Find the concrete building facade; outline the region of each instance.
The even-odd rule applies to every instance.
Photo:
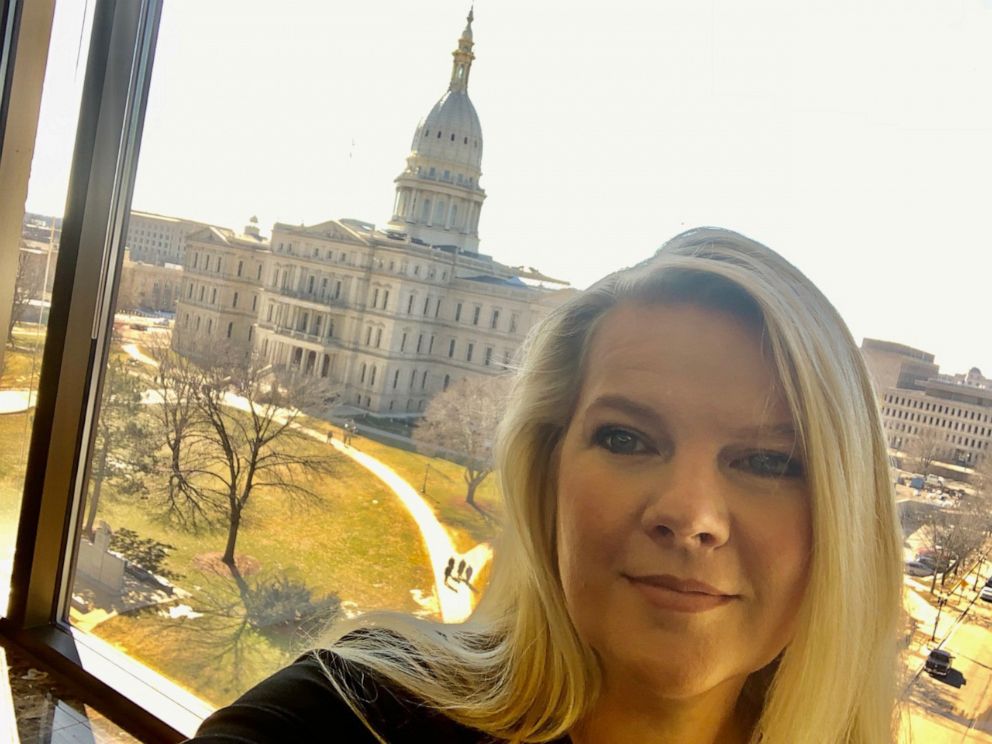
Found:
[[[969,469],[979,464],[988,456],[992,432],[992,381],[985,378],[977,368],[973,368],[966,374],[950,375],[940,374],[933,355],[907,346],[874,339],[864,339],[861,350],[875,383],[888,443],[891,449],[906,453],[912,453],[923,437],[935,443],[937,460]]]
[[[183,265],[184,261],[186,238],[189,234],[209,226],[204,223],[191,220],[132,210],[129,216],[125,245],[129,251],[131,260],[138,263],[161,266],[167,264]]]

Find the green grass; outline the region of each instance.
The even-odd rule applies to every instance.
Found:
[[[18,521],[25,473],[28,440],[30,436],[31,411],[19,413],[0,415],[0,544],[5,548],[12,545]]]
[[[495,477],[491,474],[476,491],[476,502],[490,517],[485,517],[466,503],[465,496],[467,488],[463,476],[464,470],[460,465],[441,458],[434,458],[387,445],[362,436],[352,440],[353,447],[385,463],[419,492],[423,487],[425,471],[429,465],[425,498],[433,507],[440,521],[448,527],[458,550],[463,553],[481,542],[490,542],[494,539],[503,516],[502,503],[496,486]],[[308,417],[301,417],[301,423],[324,432],[329,426],[326,422]],[[336,438],[343,434],[338,427],[330,427],[334,429]]]
[[[319,497],[313,504],[292,506],[278,493],[258,491],[249,503],[239,535],[236,554],[259,562],[259,576],[285,575],[303,581],[317,598],[335,593],[350,611],[386,608],[407,612],[425,612],[410,594],[415,589],[430,597],[433,585],[431,566],[417,526],[393,493],[363,468],[344,458],[336,460],[336,474],[312,480],[311,486]],[[222,649],[225,635],[207,628],[210,619],[166,619],[151,613],[116,617],[97,626],[93,632],[216,705],[227,702],[261,678],[292,659],[304,642],[300,638],[249,632],[240,654],[204,664]],[[145,536],[176,546],[166,561],[166,567],[185,576],[174,583],[193,594],[188,603],[198,612],[220,597],[237,598],[232,579],[224,573],[201,568],[196,557],[223,551],[227,530],[193,534],[159,522],[151,501],[116,499],[108,495],[102,498],[98,516],[113,528],[127,527]],[[328,454],[327,445],[314,441],[298,445],[316,456]],[[232,664],[239,668],[239,674],[232,674]]]

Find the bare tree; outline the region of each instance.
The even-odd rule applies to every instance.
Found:
[[[104,488],[109,485],[116,495],[146,494],[146,477],[155,467],[155,445],[148,413],[142,401],[144,382],[136,375],[130,373],[122,359],[112,359],[108,365],[102,392],[98,424],[96,428],[91,462],[86,517],[83,528],[84,533],[91,539]]]
[[[414,439],[433,455],[442,450],[454,456],[464,468],[463,474],[466,485],[466,503],[482,512],[475,501],[476,491],[493,469],[492,446],[496,429],[504,410],[509,388],[509,376],[478,378],[466,378],[453,384],[445,391],[435,396],[428,406],[424,416],[414,432]]]
[[[240,528],[254,496],[261,491],[274,490],[290,505],[313,502],[318,497],[310,486],[311,476],[333,474],[335,460],[328,456],[313,456],[304,445],[312,440],[296,423],[301,411],[319,406],[328,393],[311,377],[299,377],[271,367],[250,351],[232,348],[218,350],[211,365],[203,369],[202,383],[191,393],[202,424],[199,428],[197,447],[207,447],[207,463],[186,472],[186,480],[197,485],[194,492],[203,505],[220,510],[227,527],[227,540],[221,561],[234,568],[236,545]]]
[[[220,506],[190,480],[190,473],[205,470],[209,457],[202,432],[204,423],[197,402],[196,394],[206,382],[206,373],[186,358],[173,351],[165,338],[149,343],[149,352],[157,365],[149,381],[157,404],[155,408],[158,440],[164,443],[167,455],[161,462],[158,474],[165,484],[160,495],[166,520],[194,532],[205,526],[212,525]]]
[[[44,262],[22,248],[19,252],[15,282],[13,302],[8,322],[7,340],[13,344],[13,330],[16,324],[22,320],[32,301],[39,299],[43,296],[45,279]]]
[[[938,430],[933,427],[927,427],[922,429],[916,437],[910,441],[907,451],[916,467],[924,476],[928,475],[933,462],[938,459],[942,451],[943,443]]]
[[[932,557],[936,569],[931,584],[931,592],[936,588],[937,573],[941,573],[941,587],[945,585],[948,576],[954,575],[982,548],[992,527],[992,514],[990,510],[990,499],[980,492],[961,496],[957,503],[950,501],[944,506],[932,505],[924,515],[921,531],[923,546]]]

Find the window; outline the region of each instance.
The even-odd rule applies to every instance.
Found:
[[[382,337],[382,328],[378,328],[376,331],[375,343],[375,347],[379,349]]]
[[[415,298],[415,296],[411,294],[408,300],[407,314],[412,314],[413,303]]]
[[[361,365],[360,384],[365,382],[367,367],[366,363],[363,362]]]
[[[417,373],[415,369],[412,369],[410,374],[409,389],[413,389]]]
[[[372,305],[373,308],[376,308],[378,304],[379,294],[379,289],[375,288],[373,292]]]
[[[109,206],[100,206],[97,190],[87,194],[87,184],[108,184],[108,191],[120,187],[119,200],[116,191],[107,195],[111,201],[126,210],[134,207],[168,213],[170,202],[162,201],[156,194],[180,193],[192,205],[188,214],[171,215],[183,219],[210,215],[241,214],[252,205],[231,200],[243,185],[237,182],[242,169],[202,167],[191,183],[189,169],[177,168],[175,158],[167,157],[181,149],[191,162],[202,162],[202,143],[196,140],[207,140],[220,161],[237,165],[258,163],[263,173],[274,165],[304,162],[308,153],[320,152],[320,139],[303,141],[307,128],[292,128],[292,136],[265,137],[267,127],[269,132],[280,132],[278,116],[286,113],[266,110],[280,107],[246,104],[252,115],[239,118],[237,134],[245,137],[215,137],[211,134],[230,126],[230,107],[215,107],[212,100],[218,90],[246,90],[242,79],[226,79],[225,76],[237,77],[242,72],[238,65],[223,65],[212,85],[201,85],[164,42],[154,60],[149,45],[155,40],[150,27],[138,28],[143,19],[136,14],[132,17],[125,12],[130,3],[55,3],[56,32],[66,15],[76,13],[77,20],[66,25],[75,33],[68,34],[68,41],[52,36],[50,45],[43,38],[26,27],[20,30],[17,63],[43,52],[48,57],[43,104],[40,116],[64,123],[58,149],[45,146],[42,133],[56,128],[43,125],[36,141],[22,143],[21,152],[37,152],[34,163],[27,163],[32,181],[22,178],[27,195],[26,202],[33,216],[16,214],[13,220],[6,219],[8,212],[4,212],[7,227],[15,223],[22,232],[33,226],[36,238],[30,238],[41,244],[37,255],[46,274],[55,268],[54,247],[59,240],[61,256],[79,256],[75,263],[63,260],[59,267],[64,286],[73,286],[73,310],[80,299],[86,311],[69,320],[76,320],[87,315],[85,325],[90,326],[77,338],[75,323],[64,324],[67,299],[58,286],[30,299],[24,314],[13,322],[13,343],[0,349],[5,365],[2,386],[11,385],[10,368],[26,370],[23,379],[17,378],[17,390],[34,392],[38,386],[37,373],[43,357],[48,366],[44,377],[52,381],[52,390],[47,391],[55,411],[37,410],[0,416],[0,428],[9,427],[0,439],[0,446],[8,470],[0,482],[4,508],[0,510],[0,573],[14,560],[18,565],[17,575],[36,577],[37,572],[42,572],[40,581],[31,580],[32,593],[14,593],[19,608],[35,618],[46,618],[55,611],[57,625],[39,621],[40,629],[54,633],[70,648],[73,643],[85,643],[85,638],[104,638],[109,654],[114,646],[125,648],[135,662],[165,670],[175,682],[163,682],[157,694],[168,697],[162,690],[179,688],[208,699],[204,710],[234,698],[242,689],[236,681],[231,656],[214,661],[207,672],[193,670],[194,662],[208,657],[202,646],[195,645],[179,626],[196,626],[197,618],[162,618],[157,610],[143,613],[109,612],[112,610],[93,601],[93,594],[84,591],[86,581],[93,580],[80,570],[93,555],[109,555],[111,533],[100,531],[99,522],[106,522],[111,532],[116,535],[121,529],[133,529],[141,537],[176,546],[162,565],[183,577],[174,579],[175,585],[185,593],[181,602],[173,603],[169,609],[181,610],[181,604],[197,614],[208,607],[225,607],[238,612],[240,598],[232,581],[223,578],[223,565],[209,556],[224,552],[226,536],[221,533],[206,532],[192,540],[189,534],[175,525],[167,526],[150,518],[157,509],[157,495],[165,481],[152,481],[150,475],[145,483],[148,498],[132,501],[126,495],[136,483],[126,481],[128,473],[101,472],[96,458],[107,432],[122,431],[124,428],[108,427],[101,431],[101,420],[113,421],[113,417],[141,425],[140,419],[155,403],[143,403],[140,409],[127,409],[127,385],[144,384],[143,392],[152,381],[145,367],[115,368],[115,360],[124,359],[124,348],[112,337],[112,317],[123,308],[105,308],[107,317],[89,323],[89,307],[97,308],[97,266],[118,266],[121,248],[109,239],[104,227],[125,216],[111,212]],[[412,544],[410,555],[422,555],[418,535],[404,511],[389,511],[392,507],[382,498],[374,509],[368,492],[321,492],[320,497],[336,508],[326,512],[319,506],[320,519],[316,519],[312,510],[309,517],[301,520],[282,512],[274,522],[265,510],[266,500],[276,505],[285,502],[276,493],[250,501],[233,555],[256,560],[259,568],[250,578],[250,586],[262,586],[267,580],[301,582],[291,584],[296,596],[308,596],[317,604],[331,595],[354,599],[361,607],[374,607],[380,599],[385,606],[425,612],[409,596],[410,587],[432,588],[431,565],[417,566],[403,553]],[[952,148],[934,145],[955,145],[954,134],[962,129],[956,119],[958,102],[965,96],[947,95],[941,108],[942,127],[925,127],[926,121],[899,121],[899,117],[911,118],[913,106],[898,110],[898,117],[887,116],[885,96],[862,98],[856,86],[846,85],[845,64],[867,76],[864,90],[876,87],[871,65],[859,58],[858,44],[851,45],[819,79],[810,80],[808,96],[819,103],[817,111],[809,117],[818,128],[829,129],[835,112],[851,110],[851,100],[844,99],[849,89],[855,89],[854,102],[857,111],[867,105],[870,109],[864,118],[869,121],[894,122],[885,134],[892,134],[891,152],[903,152],[911,149],[900,139],[900,132],[911,132],[914,153],[918,144],[923,164],[940,162],[943,168],[938,177],[912,184],[927,209],[893,212],[891,201],[903,203],[899,183],[885,182],[893,170],[899,178],[899,169],[877,169],[879,180],[871,179],[874,222],[897,227],[900,250],[896,255],[914,257],[913,236],[926,236],[937,232],[926,221],[931,218],[947,232],[940,256],[926,265],[928,280],[936,286],[955,286],[956,291],[944,297],[935,312],[946,313],[946,319],[981,317],[980,307],[968,304],[968,297],[984,295],[980,285],[969,285],[971,278],[961,267],[966,261],[955,260],[955,248],[968,242],[954,231],[957,224],[966,224],[976,213],[971,164],[976,172],[988,172],[988,162],[962,163],[960,158],[935,158],[934,153],[953,151]],[[289,265],[276,266],[275,260],[295,261],[294,256],[306,253],[307,259],[298,262],[301,265],[316,265],[310,258],[314,254],[314,242],[325,238],[317,236],[313,223],[305,240],[292,224],[262,227],[266,232],[275,231],[274,239],[267,242],[273,253],[250,246],[228,245],[215,234],[211,240],[198,226],[199,238],[191,245],[184,232],[159,219],[131,215],[131,238],[134,259],[165,260],[187,265],[186,289],[176,315],[180,318],[179,334],[170,329],[170,340],[183,355],[193,355],[195,347],[183,345],[194,341],[209,347],[200,349],[206,355],[229,347],[237,350],[247,350],[246,340],[251,340],[255,317],[248,318],[245,332],[233,334],[233,320],[216,310],[225,307],[241,310],[240,291],[250,292],[252,313],[257,312],[257,296],[264,275],[264,286],[288,294],[301,290],[314,291],[312,276],[300,276]],[[686,178],[676,161],[669,174],[674,182],[685,183],[685,204],[707,201],[711,196],[715,213],[721,213],[719,199],[714,194],[748,195],[739,181],[752,165],[740,154],[750,146],[754,160],[775,175],[787,170],[776,159],[775,137],[749,137],[746,118],[733,101],[751,97],[776,97],[779,81],[774,77],[762,81],[760,71],[752,69],[754,60],[750,56],[727,54],[707,69],[715,77],[715,86],[731,103],[724,111],[726,131],[730,133],[725,148],[705,148],[705,136],[689,149],[704,161],[693,165],[696,173],[708,174],[719,182],[700,184]],[[373,414],[386,410],[422,410],[427,396],[422,392],[419,398],[398,399],[398,390],[391,401],[377,399],[374,407],[369,391],[354,387],[361,365],[365,364],[355,356],[355,339],[362,339],[361,326],[351,312],[339,315],[343,324],[342,343],[333,345],[334,363],[327,365],[329,359],[313,341],[293,339],[292,332],[298,326],[298,315],[303,303],[290,299],[289,306],[266,304],[267,323],[272,323],[273,317],[285,331],[277,332],[263,325],[260,347],[268,365],[297,368],[304,378],[320,375],[323,369],[333,370],[333,385],[340,386],[342,398],[352,405],[365,406]],[[920,100],[933,100],[941,91],[941,84],[949,80],[960,84],[962,91],[979,89],[992,72],[985,56],[967,55],[967,65],[955,69],[954,65],[961,63],[939,46],[956,33],[953,26],[971,27],[978,39],[988,35],[988,20],[975,14],[973,6],[985,13],[981,3],[954,4],[952,16],[944,8],[932,3],[930,16],[939,22],[930,24],[934,33],[925,37],[934,42],[925,49],[923,62],[930,75],[912,75],[916,68],[903,49],[888,53],[876,47],[888,43],[883,34],[869,34],[878,44],[872,44],[871,52],[891,60],[892,91],[914,88]],[[325,19],[300,15],[296,4],[269,5],[262,15],[250,1],[238,7],[239,24],[221,17],[214,27],[207,13],[196,18],[198,31],[206,31],[202,37],[184,33],[182,14],[176,12],[176,3],[164,3],[160,38],[208,39],[218,59],[236,59],[242,39],[223,35],[243,23],[252,28],[262,27],[272,49],[311,49],[320,35],[308,36],[311,31],[333,27]],[[852,163],[865,162],[859,148],[872,143],[872,137],[861,137],[855,121],[850,132],[845,131],[845,147],[810,153],[802,152],[805,143],[816,140],[805,132],[775,131],[775,135],[797,134],[791,141],[799,142],[800,155],[807,157],[803,168],[796,170],[797,187],[809,189],[809,205],[829,203],[834,214],[850,214],[856,206],[867,202],[862,191],[865,185],[841,181],[843,188],[837,188],[838,174],[850,173]],[[333,582],[326,577],[327,572],[315,570],[313,564],[295,562],[302,553],[328,554],[334,543],[319,533],[342,529],[341,516],[347,521],[353,514],[382,514],[406,526],[390,536],[389,544],[367,542],[376,546],[376,573],[359,569],[335,573],[345,579]],[[363,65],[359,56],[349,69],[331,69],[328,73],[348,77],[347,83],[368,92],[369,100],[378,100],[395,80],[367,76],[376,69],[401,69],[405,56],[423,54],[425,61],[447,59],[449,45],[434,51],[401,43],[412,35],[420,39],[419,28],[403,28],[397,37],[389,24],[375,29],[378,54],[384,55],[383,65]],[[405,255],[431,256],[419,260],[446,262],[467,275],[484,272],[487,253],[501,260],[512,255],[502,251],[494,239],[497,235],[529,234],[534,216],[526,211],[513,214],[511,221],[482,234],[481,254],[469,255],[470,252],[445,254],[440,249],[415,245],[403,249]],[[236,649],[240,659],[258,666],[244,671],[244,679],[259,678],[287,661],[287,651],[292,647],[293,628],[246,633],[248,645]],[[305,214],[314,189],[307,171],[317,171],[323,179],[334,178],[334,193],[346,193],[345,173],[310,167],[283,170],[277,187],[284,199],[278,207],[282,215]],[[479,203],[472,203],[467,210],[461,204],[456,211],[446,198],[421,199],[419,207],[411,204],[403,217],[413,222],[422,214],[424,223],[431,221],[440,206],[440,219],[436,221],[436,230],[424,232],[436,236],[446,225],[459,225],[461,233],[474,239],[479,215]],[[944,410],[936,413],[929,402],[924,405],[923,392],[900,398],[900,403],[890,403],[893,421],[899,421],[906,437],[917,436],[923,419],[951,418],[956,442],[967,436],[967,445],[972,446],[976,435],[970,427],[964,427]],[[594,277],[581,274],[587,268],[578,264],[599,267],[604,254],[612,253],[578,235],[575,246],[569,246],[569,255],[584,257],[582,262],[564,262],[552,252],[534,253],[538,268],[581,284]],[[500,302],[511,318],[490,319],[491,329],[519,334],[527,330],[531,317],[522,291],[493,284],[491,287],[479,286],[479,294],[461,294],[470,307],[483,292],[495,300],[486,307]],[[34,471],[29,482],[40,484],[26,493],[33,509],[38,508],[46,525],[57,525],[53,530],[39,530],[37,535],[30,535],[29,551],[18,550],[16,557],[11,552],[14,526],[20,513],[21,486],[29,463],[47,463],[47,470]],[[624,67],[638,65],[648,79],[657,79],[662,86],[672,83],[672,71],[646,67],[637,45],[617,46],[617,40],[605,28],[599,39],[603,44],[601,63],[607,73]],[[273,54],[265,63],[276,77],[290,82],[285,92],[288,101],[299,99],[296,82],[300,90],[319,89],[319,71],[291,67],[300,58],[292,54]],[[337,278],[331,277],[321,300],[326,306],[344,301],[357,304],[361,298],[347,296],[343,283],[354,279],[354,292],[365,291],[365,280],[349,265],[347,251],[328,251],[327,259],[340,261]],[[484,78],[477,80],[480,87],[473,89],[481,111],[506,106],[518,92],[511,85],[483,86]],[[589,164],[568,154],[571,159],[556,160],[556,149],[536,154],[548,160],[548,170],[565,183],[581,180],[583,169]],[[541,209],[532,211],[555,214],[558,195],[546,189],[535,193],[527,179],[518,179],[522,204],[540,204]],[[909,28],[914,33],[906,38],[922,37],[922,24],[914,17],[912,8],[895,10],[898,4],[889,4],[878,16],[879,21],[891,20],[881,13],[898,15],[888,27]],[[77,159],[70,179],[68,157],[63,157],[63,173],[52,175],[46,170],[45,159],[68,149],[69,141],[78,139],[80,152],[87,157]],[[791,233],[809,214],[802,215],[802,220],[777,214],[774,207],[761,214],[770,235]],[[900,297],[889,293],[888,284],[901,285],[905,292],[905,282],[897,275],[874,277],[878,307],[899,307]],[[150,71],[176,78],[177,89],[185,94],[171,103],[161,95],[168,87],[150,87]],[[596,194],[595,208],[615,211],[617,201],[635,196],[639,190],[632,188],[604,195]],[[439,150],[457,142],[457,133],[435,129],[422,133],[428,145]],[[66,556],[75,573],[66,577],[59,575],[60,568],[43,568],[32,556]],[[753,48],[764,49],[769,68],[788,69],[774,45],[760,44],[761,38],[747,38]],[[59,235],[61,221],[64,216],[67,224],[99,226],[82,242],[69,234]],[[333,324],[327,315],[314,316],[314,311],[323,312],[316,304],[308,305],[310,326],[319,335],[322,328],[331,336]],[[233,264],[238,278],[237,293],[232,285],[229,291],[229,305],[225,306],[219,289],[229,286],[218,281]],[[632,108],[626,114],[635,129],[639,122],[652,121],[635,97],[627,102]],[[759,190],[767,203],[774,205],[781,179],[764,179]],[[580,213],[594,201],[580,189],[568,192],[571,206]],[[659,150],[652,150],[650,141],[639,151],[640,169],[657,164]],[[629,164],[617,159],[615,175],[618,183],[637,184],[634,171],[626,170]],[[80,614],[105,612],[106,620],[86,631],[77,621]],[[0,297],[13,298],[14,272],[0,272]],[[389,116],[415,123],[412,117],[420,116],[433,101],[403,112],[398,107]],[[656,138],[660,143],[680,139],[679,125],[661,122],[662,135]],[[499,57],[488,55],[484,43],[478,50],[481,64],[488,60],[490,80],[498,80],[501,72],[492,62]],[[419,11],[417,19],[439,28],[445,21],[426,6]],[[155,623],[163,623],[175,636],[155,647]],[[354,36],[366,31],[342,10],[335,27],[360,29]],[[75,132],[75,121],[100,121],[101,138],[83,128]],[[693,28],[678,31],[688,45],[705,46],[706,38],[697,38]],[[140,437],[133,442],[126,458],[143,466]],[[80,483],[78,501],[68,488],[56,497],[52,484]],[[507,173],[524,173],[532,163],[515,160],[504,165]],[[299,440],[298,446],[316,454],[326,450],[324,443]],[[644,205],[634,201],[623,206],[630,209],[631,219],[644,219]],[[463,148],[477,158],[480,152],[481,141],[471,140],[472,150],[463,131]],[[726,9],[717,6],[714,12],[718,28],[728,28]],[[871,324],[857,316],[858,311],[841,307],[845,314],[851,313],[853,326],[870,328]],[[93,360],[74,357],[72,349],[98,348]],[[200,284],[198,291],[191,277],[215,271],[215,281]],[[850,254],[844,254],[844,246],[836,247],[836,264],[851,266]],[[89,70],[109,68],[110,74],[98,81],[85,78]],[[645,256],[621,253],[619,246],[613,257],[616,261],[636,261]],[[23,192],[5,188],[0,200],[8,205],[14,193],[24,202]],[[395,150],[397,143],[368,141],[367,146],[382,150]],[[419,369],[414,389],[427,390],[425,368]],[[710,156],[722,156],[725,161],[730,153],[731,167],[715,168]],[[692,113],[693,100],[679,98],[678,90],[673,89],[676,103]],[[588,129],[581,136],[596,136],[595,122],[580,121],[577,125]],[[797,264],[807,260],[793,245],[772,246],[787,253],[796,249]],[[554,51],[567,61],[571,52],[565,39]],[[107,287],[107,296],[125,297],[124,285]],[[456,366],[453,361],[457,340],[449,338],[449,371]],[[361,366],[363,382],[374,378],[379,383],[377,372]],[[350,484],[364,478],[359,471],[348,471],[344,480]],[[218,339],[209,338],[200,330],[218,324]],[[0,141],[13,142],[15,133],[9,123]],[[369,588],[369,579],[389,576],[375,591]],[[63,348],[46,353],[46,345],[68,339]],[[65,452],[64,462],[41,456],[49,452]],[[347,205],[329,202],[329,215],[347,208]],[[39,596],[36,587],[57,587],[50,596]],[[46,205],[43,190],[63,195]],[[84,381],[70,373],[76,369],[91,369]],[[127,194],[141,194],[140,204],[127,205]],[[368,254],[352,255],[352,263],[369,263]],[[312,551],[293,551],[294,541],[312,546]],[[981,414],[982,436],[988,436],[988,415]],[[460,17],[452,23],[451,42],[461,28]],[[589,94],[593,100],[603,100],[602,91],[590,87]],[[279,144],[279,153],[286,157],[273,159],[270,143]],[[235,145],[240,142],[256,142],[249,153]],[[452,379],[438,368],[435,377],[442,377],[446,389]],[[788,53],[801,59],[804,52],[801,43]],[[234,234],[240,232],[239,224],[218,225]],[[381,307],[388,308],[388,291],[380,290]],[[942,373],[953,374],[960,371],[949,364],[940,368]],[[255,266],[258,285],[250,286],[251,265]],[[764,20],[761,9],[752,27],[760,29]],[[974,110],[972,119],[982,123],[984,110]],[[62,71],[67,84],[64,87],[52,76]],[[891,339],[911,345],[918,342],[913,337]],[[947,264],[957,268],[957,276],[944,274]],[[510,364],[511,349],[503,349],[504,364]],[[134,136],[144,130],[140,153]],[[295,233],[299,253],[287,242]],[[336,110],[335,116],[348,117],[347,107]],[[214,304],[211,313],[205,313],[208,295]],[[439,166],[446,180],[452,172],[444,172],[445,167],[462,167],[461,165]],[[489,364],[490,351],[484,344],[484,364]],[[200,558],[208,570],[201,573],[195,559]],[[225,256],[207,255],[211,249],[225,251]],[[289,570],[284,577],[278,573],[286,556],[285,567]],[[804,123],[787,121],[786,127],[802,127]],[[824,245],[811,242],[811,248],[823,252]],[[460,308],[453,312],[457,323],[462,322]],[[111,453],[110,462],[120,462],[119,453]],[[320,4],[311,4],[313,13],[322,12]],[[959,49],[971,49],[974,45],[960,42]],[[489,210],[485,219],[496,219],[496,212]],[[91,329],[100,336],[97,339],[87,339]],[[823,77],[829,76],[829,86],[822,90]],[[456,291],[465,285],[453,277]],[[306,343],[314,349],[300,349],[295,344]],[[52,421],[67,422],[65,427],[52,426]],[[435,304],[434,317],[438,318],[441,303]],[[834,12],[824,3],[825,17]],[[615,80],[618,75],[603,75],[604,80]],[[164,710],[165,706],[148,705],[149,709]],[[439,268],[443,281],[447,281],[447,272]],[[91,432],[93,437],[77,436],[81,432]],[[426,89],[438,82],[423,81]],[[875,244],[877,235],[864,236]],[[817,120],[821,112],[827,112],[824,121]],[[375,137],[375,132],[365,132],[365,138]],[[160,287],[165,294],[171,291],[165,284]],[[109,249],[106,258],[101,253],[105,245]],[[401,302],[392,310],[401,314]],[[221,648],[217,638],[212,639],[215,648]],[[134,106],[134,117],[130,118],[129,107]],[[72,214],[62,214],[65,204]],[[45,317],[50,307],[53,321]],[[49,111],[49,104],[63,107]],[[481,326],[481,318],[476,317],[474,325]],[[36,447],[27,458],[28,446]],[[323,268],[333,270],[333,264],[324,264]],[[734,73],[724,78],[729,66]],[[414,538],[406,543],[403,533]],[[618,48],[624,49],[624,55],[614,53]],[[354,522],[354,528],[361,528],[360,520]],[[265,22],[276,13],[275,22]],[[609,107],[599,107],[612,116]],[[459,242],[452,232],[450,242]],[[950,328],[954,322],[944,322],[944,327]],[[749,203],[737,207],[747,211]],[[474,179],[468,178],[469,185],[474,188]],[[37,611],[39,602],[47,609]],[[110,447],[119,447],[119,443],[109,442]],[[211,514],[222,522],[223,515]],[[504,199],[506,194],[497,194],[495,198]],[[427,348],[432,351],[433,335]],[[124,87],[134,81],[134,89]],[[980,442],[984,452],[988,442]],[[65,90],[65,94],[53,95],[54,92]],[[573,69],[564,63],[560,69]],[[217,343],[226,337],[230,343]],[[90,33],[91,26],[96,26],[96,33]],[[148,121],[141,121],[147,110]],[[400,591],[390,584],[401,584]],[[22,14],[26,24],[30,15]],[[71,602],[73,615],[67,614]],[[288,535],[278,533],[285,527]],[[895,438],[901,444],[905,436]],[[11,307],[0,308],[5,314]],[[29,10],[33,3],[23,3]],[[425,316],[431,311],[426,304]],[[745,32],[751,34],[751,23]],[[379,189],[393,184],[380,184]],[[138,372],[146,373],[138,380]],[[398,291],[407,293],[407,286]],[[423,340],[417,342],[423,350]],[[436,170],[429,177],[436,178]],[[168,725],[178,726],[173,720]],[[122,277],[113,277],[115,283]],[[69,383],[75,383],[78,392]]]
[[[421,353],[423,338],[423,334],[419,334],[418,337],[416,349],[416,353]]]
[[[484,366],[490,366],[492,361],[493,347],[486,347],[484,359]]]
[[[493,310],[491,319],[491,323],[490,325],[491,329],[497,329],[498,325],[499,318],[500,312],[499,310]]]
[[[390,294],[389,290],[388,289],[384,291],[384,294],[382,306],[383,309],[388,309],[389,294]]]
[[[423,313],[424,317],[428,315],[428,310],[430,301],[430,297],[425,297],[424,304]]]
[[[466,358],[466,362],[471,362],[473,357],[474,347],[474,343],[470,342],[467,347]]]
[[[404,352],[408,334],[404,331],[401,338],[400,351],[400,352]]]
[[[400,371],[401,370],[397,369],[394,374],[394,380],[393,378],[392,388],[395,389],[397,388],[399,378],[400,374]]]
[[[434,340],[435,342],[435,337],[436,336],[432,335],[430,337],[428,349],[428,354],[432,354],[433,350]]]
[[[474,309],[473,316],[472,324],[477,326],[478,325],[481,313],[481,306],[476,305]]]
[[[462,307],[463,306],[461,302],[456,304],[455,317],[455,322],[459,322],[461,317]]]

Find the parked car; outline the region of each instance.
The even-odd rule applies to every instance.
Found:
[[[912,576],[931,576],[934,572],[933,567],[919,561],[907,561],[905,564],[905,572]]]
[[[985,601],[992,602],[992,586],[987,585],[982,588],[980,594],[980,598]]]
[[[990,577],[990,578],[986,580],[985,585],[987,587],[992,587],[992,577]]]
[[[931,650],[925,663],[925,669],[931,676],[938,677],[946,677],[950,670],[952,665],[952,655],[946,651],[938,649]]]

